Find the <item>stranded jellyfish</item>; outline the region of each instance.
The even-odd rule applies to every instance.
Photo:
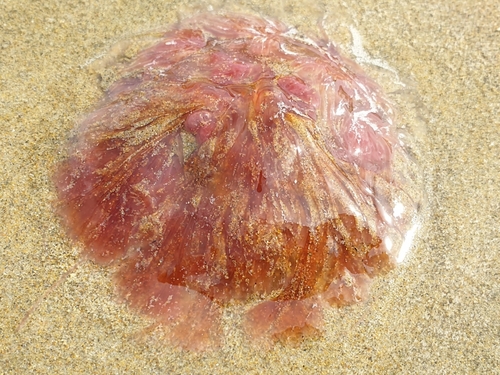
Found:
[[[245,333],[254,338],[283,339],[320,331],[324,306],[350,304],[365,299],[371,279],[391,269],[411,236],[418,207],[408,153],[394,122],[393,109],[377,84],[365,75],[353,62],[341,56],[331,43],[303,38],[295,30],[275,21],[256,17],[202,15],[180,23],[125,66],[96,109],[81,122],[70,145],[68,158],[60,165],[55,177],[61,213],[72,236],[83,244],[85,256],[102,265],[113,265],[118,293],[135,310],[167,328],[168,336],[177,345],[198,350],[220,342],[220,309],[237,301],[247,302],[246,313],[241,320]]]

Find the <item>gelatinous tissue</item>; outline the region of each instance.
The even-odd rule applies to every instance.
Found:
[[[217,345],[221,341],[220,309],[237,301],[249,302],[247,312],[241,321],[245,331],[254,339],[276,339],[296,337],[321,331],[324,306],[353,304],[366,298],[371,278],[389,271],[396,263],[405,239],[413,234],[421,201],[414,164],[394,120],[394,110],[379,86],[353,62],[341,56],[331,42],[308,39],[278,21],[251,16],[205,14],[184,21],[163,34],[157,43],[139,52],[121,72],[97,108],[81,122],[69,147],[69,155],[55,174],[59,208],[71,235],[83,244],[85,257],[115,268],[118,291],[133,309],[148,316],[166,328],[173,345],[197,350]]]

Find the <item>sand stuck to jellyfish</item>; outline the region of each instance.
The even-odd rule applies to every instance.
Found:
[[[204,14],[184,21],[163,34],[156,44],[140,52],[121,72],[95,110],[80,123],[69,147],[68,158],[60,165],[55,178],[59,201],[59,210],[72,237],[83,243],[83,256],[103,265],[112,265],[117,269],[115,279],[120,295],[136,311],[166,327],[172,344],[191,349],[204,349],[221,342],[220,311],[229,303],[255,301],[241,321],[251,338],[276,340],[320,331],[323,322],[322,311],[328,305],[340,306],[365,300],[371,279],[392,269],[407,235],[413,230],[420,202],[413,164],[394,121],[394,110],[379,86],[354,63],[340,55],[331,42],[308,39],[278,21],[253,16]]]

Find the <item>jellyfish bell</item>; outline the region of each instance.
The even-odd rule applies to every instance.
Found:
[[[118,264],[115,279],[120,294],[133,308],[168,327],[173,344],[193,349],[207,348],[220,342],[219,309],[232,301],[260,300],[244,317],[245,330],[253,338],[277,338],[321,330],[324,306],[353,304],[366,298],[371,279],[393,268],[417,213],[419,194],[412,195],[414,181],[401,171],[411,161],[398,137],[393,108],[377,84],[329,44],[298,39],[284,24],[263,18],[239,15],[203,15],[181,22],[150,47],[139,53],[109,90],[97,109],[81,122],[67,160],[60,165],[55,178],[61,212],[71,235],[84,244],[83,255],[101,264]]]

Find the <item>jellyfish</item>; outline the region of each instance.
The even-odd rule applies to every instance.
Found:
[[[411,159],[396,127],[394,109],[380,87],[352,61],[342,56],[330,41],[309,39],[281,22],[256,16],[203,14],[183,21],[162,34],[161,38],[126,64],[95,110],[80,122],[68,147],[68,156],[58,167],[54,178],[58,196],[58,209],[71,236],[83,245],[83,256],[101,265],[113,267],[117,291],[133,310],[166,327],[172,343],[190,349],[206,348],[221,342],[220,310],[231,303],[249,303],[242,325],[251,338],[273,340],[316,333],[322,328],[324,307],[348,305],[366,299],[371,279],[392,269],[418,211],[418,195],[413,194],[415,181],[405,170]]]

